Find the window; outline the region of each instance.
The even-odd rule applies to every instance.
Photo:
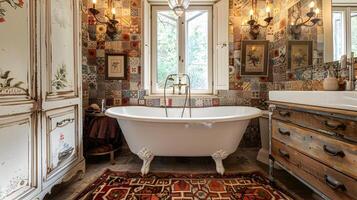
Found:
[[[346,54],[349,55],[353,51],[357,56],[357,7],[333,7],[333,14],[332,18],[333,28],[333,44],[334,50],[333,52],[334,60],[340,60],[341,56]]]
[[[163,91],[166,78],[169,74],[178,73],[187,73],[191,79],[191,93],[206,94],[212,93],[212,48],[212,6],[190,6],[189,8],[181,18],[177,17],[172,10],[165,6],[152,6],[151,32],[152,38],[151,71],[151,87],[152,93],[162,93]]]

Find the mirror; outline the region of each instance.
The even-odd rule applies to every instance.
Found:
[[[270,65],[271,71],[269,77],[270,81],[277,82],[295,80],[320,80],[324,78],[329,70],[334,71],[338,77],[345,76],[348,68],[342,69],[339,63],[341,56],[346,54],[350,56],[353,51],[357,53],[357,3],[352,4],[352,0],[279,0],[269,1],[263,0],[232,0],[230,19],[231,32],[233,33],[234,55],[235,59],[230,63],[241,66],[239,55],[243,55],[245,50],[241,47],[241,42],[247,40],[268,40],[270,44],[269,49]],[[274,17],[269,24],[267,20],[267,16]],[[252,23],[252,19],[257,23]]]

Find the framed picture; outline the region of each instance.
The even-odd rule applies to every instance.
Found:
[[[269,41],[242,41],[242,46],[241,67],[241,76],[259,76],[264,77],[268,76],[268,68],[269,62],[268,55]]]
[[[313,42],[311,41],[288,41],[288,68],[293,71],[294,70],[302,67],[306,67],[312,65],[313,59]]]
[[[107,80],[124,80],[126,79],[127,65],[127,55],[125,54],[106,54],[106,60],[105,75]]]

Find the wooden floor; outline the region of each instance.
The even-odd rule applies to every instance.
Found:
[[[60,200],[73,199],[78,193],[95,180],[108,168],[117,171],[124,171],[139,172],[141,167],[142,161],[135,155],[129,152],[124,153],[122,152],[117,155],[115,165],[111,165],[109,161],[109,157],[93,158],[87,159],[87,170],[82,179],[76,178],[69,182],[55,187],[53,190],[52,194],[47,196],[46,199],[53,200]],[[215,173],[215,162],[209,157],[194,158],[172,157],[156,157],[151,164],[151,172],[162,172],[185,173]],[[256,171],[259,171],[267,176],[268,167],[256,160],[258,149],[238,149],[235,153],[229,156],[224,162],[226,172],[231,173],[235,172],[240,173]],[[302,199],[306,200],[313,199],[313,193],[312,191],[286,172],[281,170],[276,170],[275,175],[279,186],[285,190],[296,199]]]

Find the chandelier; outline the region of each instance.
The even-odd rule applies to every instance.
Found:
[[[168,0],[169,7],[173,10],[178,17],[181,17],[185,11],[188,7],[190,2],[190,0]]]

